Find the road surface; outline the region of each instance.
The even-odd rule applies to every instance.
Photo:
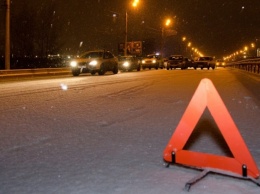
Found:
[[[246,143],[258,167],[260,167],[260,116],[260,77],[239,70],[224,68],[219,68],[215,70],[149,70],[138,72],[130,72],[113,75],[108,73],[103,76],[92,76],[88,74],[77,77],[72,76],[35,78],[0,79],[0,150],[0,193],[9,194],[22,193],[37,193],[44,194],[48,193],[113,194],[159,194],[173,194],[188,193],[184,189],[185,183],[200,173],[198,170],[177,165],[172,165],[167,169],[163,160],[163,151],[180,120],[198,85],[203,78],[209,78],[214,84]],[[260,193],[260,187],[250,181],[243,180],[216,174],[210,174],[191,187],[191,193],[196,194],[223,194],[256,194]],[[196,127],[197,134],[188,141],[188,149],[220,155],[229,155],[230,153],[218,130],[210,113],[206,110]]]

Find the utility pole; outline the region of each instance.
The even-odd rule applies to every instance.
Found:
[[[127,56],[127,40],[128,26],[128,15],[126,10],[125,21],[125,45],[124,52],[124,56]]]
[[[10,0],[6,0],[6,28],[5,45],[5,69],[8,70],[10,69]]]

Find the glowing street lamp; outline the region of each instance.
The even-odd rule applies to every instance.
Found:
[[[171,24],[171,20],[169,19],[167,19],[165,23],[165,26],[169,26]]]
[[[161,48],[160,51],[161,49],[160,53],[161,51],[161,56],[163,56],[163,51],[164,43],[165,31],[165,27],[169,27],[170,26],[172,22],[171,19],[168,18],[168,20],[167,18],[164,24],[161,29],[162,29],[162,33],[161,37],[162,35],[161,40]]]
[[[136,7],[139,2],[139,0],[135,0],[132,4],[133,7]]]

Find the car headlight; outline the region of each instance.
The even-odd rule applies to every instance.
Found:
[[[71,61],[70,66],[72,67],[76,67],[77,66],[77,62],[75,61]]]
[[[145,62],[145,60],[142,60],[143,65]]]
[[[156,60],[153,60],[152,63],[156,63]]]
[[[123,65],[124,67],[128,67],[129,66],[129,62],[124,62]]]
[[[97,64],[97,62],[98,61],[94,60],[90,62],[89,65],[94,66],[98,65]]]
[[[223,62],[222,65],[225,66],[225,62]]]

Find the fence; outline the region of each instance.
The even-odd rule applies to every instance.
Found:
[[[235,68],[241,69],[246,71],[255,73],[260,74],[260,58],[255,58],[253,59],[249,59],[233,62],[228,63],[227,66]]]

